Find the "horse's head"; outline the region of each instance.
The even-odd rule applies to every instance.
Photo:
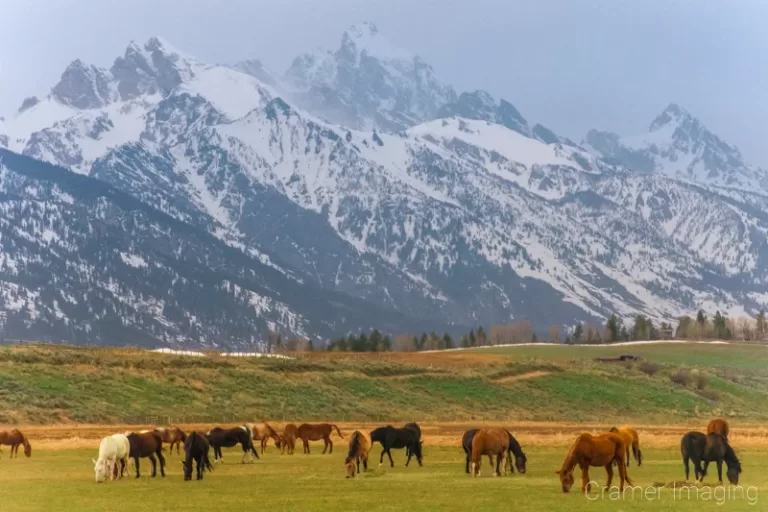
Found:
[[[619,432],[619,429],[615,426],[610,429],[609,428],[609,432],[615,433]]]
[[[98,483],[103,483],[106,479],[109,473],[108,468],[107,460],[103,459],[98,461],[92,458],[94,464],[95,476],[95,481]]]
[[[285,442],[283,438],[280,434],[275,434],[274,439],[275,446],[279,449],[282,448],[283,443]]]
[[[348,459],[345,468],[346,466],[346,478],[354,478],[355,476],[355,465],[353,461]]]
[[[193,467],[192,460],[191,458],[188,462],[184,460],[180,461],[183,467],[183,472],[185,482],[186,481],[190,481],[192,478],[192,471]]]
[[[31,457],[32,450],[31,445],[25,438],[24,447],[24,453],[26,457]]]
[[[566,471],[565,469],[561,469],[554,472],[559,475],[563,493],[569,493],[575,481],[573,471]]]
[[[524,474],[526,473],[526,466],[527,458],[524,453],[521,455],[516,457],[515,460],[515,465],[519,473]]]

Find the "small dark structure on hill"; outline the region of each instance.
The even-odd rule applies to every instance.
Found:
[[[594,360],[598,362],[609,363],[637,362],[642,360],[642,357],[633,355],[629,355],[625,354],[626,355],[621,355],[617,357],[595,358]]]

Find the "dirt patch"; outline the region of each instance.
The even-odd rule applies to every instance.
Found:
[[[552,372],[549,371],[532,371],[516,375],[512,375],[497,379],[493,382],[500,383],[507,383],[525,380],[541,377],[548,375]]]

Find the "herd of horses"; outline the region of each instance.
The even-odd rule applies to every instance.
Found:
[[[241,463],[260,458],[255,443],[259,443],[262,455],[270,438],[282,453],[293,454],[297,440],[302,440],[305,455],[310,453],[310,441],[324,441],[323,453],[333,454],[333,432],[344,440],[343,432],[334,424],[287,424],[281,434],[266,423],[247,423],[233,428],[214,427],[207,432],[195,431],[187,434],[178,427],[161,427],[150,430],[112,434],[100,440],[98,459],[93,459],[96,483],[123,478],[131,463],[135,468],[136,479],[140,477],[139,459],[148,458],[152,466],[151,477],[156,477],[158,461],[161,476],[165,476],[165,459],[162,446],[167,445],[171,455],[175,445],[177,454],[184,452],[183,468],[184,480],[191,480],[194,465],[197,480],[202,480],[204,472],[214,470],[214,464],[223,462],[222,448],[241,447],[243,454]],[[638,432],[625,425],[596,435],[581,433],[571,445],[560,469],[555,472],[559,477],[562,491],[568,493],[575,483],[575,468],[580,467],[582,480],[581,492],[590,492],[589,467],[603,467],[607,474],[606,487],[610,487],[616,465],[620,481],[619,488],[623,491],[625,484],[634,485],[627,472],[632,456],[639,467],[643,461]],[[718,484],[722,484],[722,464],[727,464],[726,476],[731,484],[738,485],[741,463],[728,441],[729,426],[726,420],[719,418],[709,422],[705,433],[694,431],[686,433],[681,440],[681,451],[687,480],[693,462],[695,479],[702,483],[710,463],[717,464]],[[461,444],[465,454],[465,472],[475,477],[480,477],[483,456],[487,457],[495,476],[514,472],[515,467],[521,475],[526,472],[527,458],[520,444],[507,429],[498,427],[469,429],[462,435]],[[423,466],[421,427],[414,422],[401,427],[383,426],[366,433],[356,430],[350,435],[345,463],[346,477],[351,478],[360,473],[360,464],[367,472],[369,455],[374,444],[379,443],[382,449],[378,466],[383,464],[385,454],[394,468],[391,449],[405,449],[407,468],[413,456]],[[26,436],[17,429],[0,432],[0,445],[11,445],[11,458],[18,457],[18,447],[23,446],[26,457],[31,457],[31,446]],[[211,447],[214,453],[214,462],[208,457]]]

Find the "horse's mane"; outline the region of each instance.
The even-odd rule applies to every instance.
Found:
[[[15,432],[16,433],[21,437],[22,443],[25,447],[25,449],[29,447],[31,445],[30,444],[26,436],[18,429],[14,428],[11,432],[11,433]]]
[[[508,451],[511,451],[517,457],[521,457],[527,460],[527,458],[521,447],[521,446],[514,436],[508,431],[506,431],[509,436],[509,447]]]
[[[391,425],[389,425],[385,426],[379,427],[371,431],[370,435],[371,439],[372,442],[378,438],[381,435],[388,429],[393,428]]]
[[[586,436],[592,437],[591,434],[583,433],[579,435],[570,448],[564,460],[563,464],[562,469],[570,472],[576,466],[577,462],[576,452],[582,439]]]
[[[730,444],[726,444],[724,459],[726,463],[729,467],[733,466],[737,468],[741,473],[741,465],[739,460]]]
[[[350,442],[348,455],[344,463],[350,463],[355,457],[360,444],[360,437],[361,435],[359,431],[355,431],[351,437]]]

